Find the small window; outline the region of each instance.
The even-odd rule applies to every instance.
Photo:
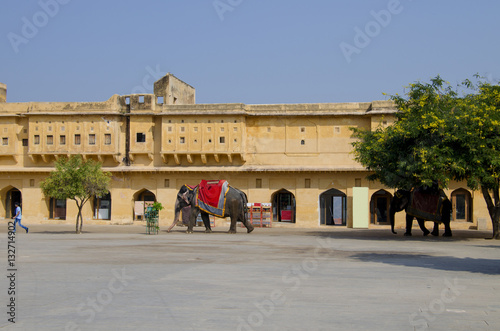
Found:
[[[180,143],[183,144],[185,143],[185,137],[180,137]]]
[[[47,135],[47,145],[53,145],[53,135]]]
[[[89,134],[89,145],[95,145],[96,143],[96,135],[94,134]]]
[[[48,130],[49,132],[52,131],[52,126],[48,126]]]
[[[164,97],[162,96],[158,96],[157,99],[157,104],[163,104],[164,102]]]
[[[172,132],[172,128],[170,125],[167,130],[168,132]]]
[[[224,132],[225,128],[224,130],[224,127],[221,127],[220,130],[222,132]]]
[[[65,126],[61,126],[61,131],[64,132],[65,130]]]
[[[24,147],[28,146],[28,139],[22,139],[22,146]]]
[[[340,127],[339,126],[335,126],[334,128],[334,132],[335,134],[339,134],[340,132]]]
[[[137,133],[136,136],[136,142],[146,142],[146,137],[145,133]]]
[[[219,142],[220,144],[224,144],[225,142],[225,137],[219,137]]]
[[[104,137],[104,144],[107,145],[111,145],[111,134],[105,134]]]
[[[194,127],[193,130],[194,132],[198,132],[198,127]]]
[[[305,184],[305,188],[311,188],[311,179],[307,178],[305,180],[304,186]]]
[[[8,138],[7,137],[3,137],[2,140],[2,145],[8,145]]]
[[[39,135],[35,135],[34,138],[34,143],[35,145],[39,145],[40,143],[40,137]]]
[[[211,132],[211,127],[207,127],[207,132]]]
[[[300,130],[301,133],[304,133],[306,131],[305,127],[301,127]]]
[[[180,130],[180,132],[185,132],[185,127],[181,127]]]
[[[238,127],[234,127],[233,130],[235,132],[239,131],[238,130]]]
[[[64,135],[60,135],[60,145],[65,145],[66,143],[66,136]]]
[[[126,105],[130,105],[130,97],[125,97],[125,103]]]
[[[170,187],[170,183],[169,179],[164,179],[164,187],[166,188]]]
[[[256,181],[256,188],[262,188],[262,179],[257,178]]]
[[[80,145],[81,143],[81,135],[79,134],[75,134],[74,137],[74,144],[76,145]]]
[[[301,140],[301,145],[305,145],[305,140]]]
[[[140,95],[142,96],[139,96],[138,102],[141,104],[145,102],[144,96]]]

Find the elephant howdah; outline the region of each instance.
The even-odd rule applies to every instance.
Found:
[[[420,187],[412,191],[402,190],[398,190],[395,194],[391,202],[389,210],[389,215],[392,233],[397,234],[394,230],[394,223],[395,213],[400,211],[405,210],[406,214],[406,229],[405,236],[411,236],[413,220],[415,216],[420,227],[425,237],[430,233],[435,236],[439,236],[439,224],[443,223],[445,227],[445,231],[443,236],[452,236],[450,225],[450,214],[452,207],[451,203],[443,191],[441,190]],[[431,233],[424,225],[425,221],[434,221],[434,228]]]
[[[246,194],[240,190],[230,186],[227,181],[209,181],[203,180],[200,184],[194,187],[186,185],[182,186],[178,193],[174,208],[175,214],[174,221],[166,232],[170,232],[174,226],[178,223],[181,210],[187,206],[191,206],[189,217],[187,233],[192,233],[198,214],[200,214],[206,228],[205,232],[212,232],[209,218],[209,214],[222,218],[230,217],[231,223],[228,233],[236,233],[236,223],[239,221],[243,223],[247,229],[248,233],[252,232],[254,228],[247,218],[247,204],[248,200]]]
[[[212,181],[202,180],[199,185],[197,193],[195,199],[197,207],[206,212],[215,216],[219,217],[223,217],[226,197],[226,194],[229,189],[229,185],[226,180],[222,180]]]

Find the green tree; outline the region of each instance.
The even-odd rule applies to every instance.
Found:
[[[78,208],[78,212],[76,220],[76,234],[81,233],[83,224],[82,209],[86,202],[93,196],[102,196],[108,193],[108,188],[112,174],[101,169],[101,164],[91,160],[84,161],[80,155],[75,155],[68,158],[60,158],[55,163],[55,171],[51,172],[47,179],[41,183],[41,187],[44,194],[48,197],[58,199],[69,199],[74,200]]]
[[[380,127],[373,131],[361,129],[352,129],[358,140],[353,143],[355,159],[372,172],[368,179],[379,181],[389,187],[408,189],[421,185],[430,185],[437,182],[441,188],[446,188],[451,180],[466,181],[469,188],[481,191],[486,202],[493,226],[493,237],[499,239],[500,200],[499,193],[500,165],[500,86],[490,84],[480,81],[475,84],[468,80],[462,85],[465,89],[461,95],[438,76],[429,83],[418,82],[410,85],[405,96],[394,95],[390,98],[397,104],[396,123],[386,128]]]

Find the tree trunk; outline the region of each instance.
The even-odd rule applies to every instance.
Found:
[[[79,218],[77,214],[76,223],[76,229],[75,233],[78,234],[79,234]]]
[[[82,231],[83,221],[83,217],[81,213],[81,209],[79,212],[80,220],[80,226],[79,233],[83,232]]]
[[[82,209],[83,205],[82,201],[80,204],[77,200],[75,200],[78,208],[78,212],[76,222],[76,234],[81,234],[82,228],[83,219],[82,214]]]
[[[494,200],[492,198],[488,189],[481,187],[484,199],[485,199],[491,220],[492,220],[493,234],[492,239],[500,239],[499,225],[500,219],[500,197],[498,189],[493,190]]]

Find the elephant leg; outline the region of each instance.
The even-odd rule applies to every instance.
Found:
[[[412,229],[413,221],[414,217],[408,214],[406,214],[406,233],[405,231],[404,236],[412,236]]]
[[[193,229],[195,225],[197,216],[198,216],[199,210],[196,208],[192,207],[189,219],[188,228],[186,231],[186,233],[193,233]]]
[[[417,218],[417,221],[421,230],[423,231],[423,235],[426,236],[431,232],[425,227],[425,221],[423,219]]]
[[[209,215],[207,213],[203,212],[201,212],[201,216],[206,229],[205,232],[206,233],[212,233],[210,222]]]
[[[228,232],[228,233],[233,234],[235,234],[237,231],[236,232],[237,217],[236,218],[233,214],[233,216],[231,216],[230,228]]]
[[[432,232],[430,233],[434,236],[439,236],[439,224],[438,222],[434,222],[434,227]]]
[[[247,229],[247,233],[251,233],[254,229],[254,227],[248,219],[246,219],[245,214],[244,212],[242,216],[240,216],[240,220],[242,223]]]
[[[445,237],[452,237],[452,233],[450,225],[450,222],[446,222],[444,223],[445,229],[445,231],[443,235]]]

